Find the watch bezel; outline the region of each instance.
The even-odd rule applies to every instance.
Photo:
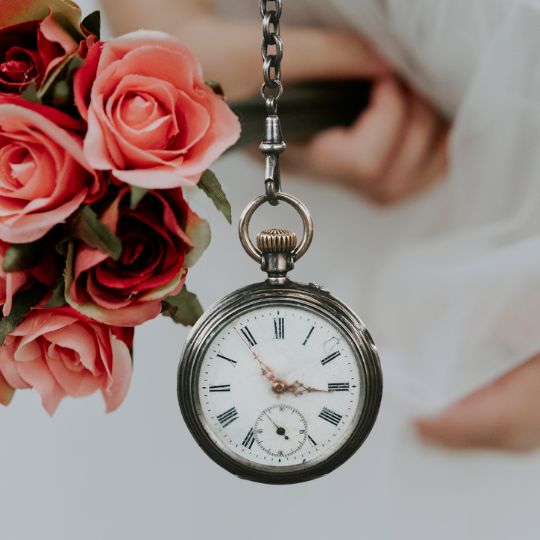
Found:
[[[373,340],[365,326],[352,310],[328,292],[314,285],[305,285],[290,281],[282,285],[271,284],[267,282],[253,284],[235,291],[214,304],[199,320],[192,330],[185,344],[178,372],[178,399],[181,411],[189,430],[203,451],[215,462],[236,476],[253,481],[270,484],[289,484],[307,481],[326,475],[347,461],[361,446],[371,431],[377,417],[382,396],[382,374],[379,356]],[[278,305],[300,307],[314,312],[337,326],[347,338],[364,377],[365,385],[365,394],[361,409],[347,439],[331,455],[303,464],[280,466],[259,464],[243,458],[227,448],[218,438],[204,417],[199,398],[198,382],[201,364],[210,345],[223,328],[233,319],[244,313],[261,307]]]

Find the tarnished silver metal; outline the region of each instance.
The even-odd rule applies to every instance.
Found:
[[[286,148],[286,143],[284,142],[279,117],[275,114],[269,114],[266,119],[265,124],[265,131],[264,138],[259,148],[266,155],[265,182],[266,194],[269,198],[270,204],[277,205],[279,201],[276,195],[281,191],[281,179],[279,163],[279,156]],[[272,103],[275,107],[275,99],[269,99]]]
[[[314,285],[305,285],[289,281],[284,285],[277,286],[267,282],[251,285],[233,292],[210,308],[195,325],[185,345],[178,373],[178,399],[183,416],[190,431],[198,443],[208,456],[225,469],[242,478],[269,484],[288,484],[308,481],[329,473],[350,458],[367,438],[376,420],[381,400],[383,382],[378,352],[366,327],[350,308],[329,293]],[[213,428],[205,418],[199,387],[199,380],[203,359],[208,350],[215,345],[213,340],[230,322],[239,316],[265,306],[290,306],[323,316],[348,342],[355,354],[352,360],[357,363],[361,376],[361,384],[364,394],[355,411],[351,426],[340,447],[331,456],[321,456],[308,463],[295,465],[259,464],[237,454],[221,442]]]
[[[261,88],[261,95],[266,102],[267,114],[265,129],[265,137],[259,148],[266,155],[265,190],[270,204],[274,206],[280,202],[277,195],[281,190],[281,184],[279,160],[279,154],[285,150],[286,146],[282,136],[280,123],[277,113],[277,103],[283,92],[283,87],[281,79],[281,63],[283,56],[283,44],[280,34],[280,20],[282,9],[282,0],[260,0],[260,10],[263,21],[263,36],[261,48],[261,53],[263,61],[263,75],[264,81]]]
[[[313,239],[313,223],[310,212],[302,202],[292,195],[280,192],[275,195],[279,200],[288,204],[294,208],[301,217],[303,225],[303,234],[300,243],[291,251],[292,260],[297,261],[306,253]],[[269,196],[263,195],[250,202],[244,210],[240,218],[239,225],[239,235],[242,245],[250,257],[262,265],[262,251],[252,243],[249,233],[249,227],[252,216],[259,207],[265,203],[269,202]]]
[[[261,48],[261,53],[263,61],[263,69],[264,83],[262,91],[263,95],[266,89],[273,90],[281,85],[281,61],[283,57],[283,43],[280,36],[280,19],[282,11],[282,0],[260,0],[260,11],[263,21],[263,38]]]

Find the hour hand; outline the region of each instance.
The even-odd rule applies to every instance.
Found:
[[[297,397],[306,393],[321,392],[328,393],[328,390],[320,389],[311,386],[307,386],[297,380],[294,383],[287,385],[286,389]]]

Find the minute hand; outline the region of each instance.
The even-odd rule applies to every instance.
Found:
[[[260,364],[261,370],[262,375],[266,378],[271,382],[276,382],[277,378],[274,372],[260,357],[256,352],[249,347],[249,345],[245,339],[239,331],[236,328],[235,330],[242,341],[246,346],[255,360]]]

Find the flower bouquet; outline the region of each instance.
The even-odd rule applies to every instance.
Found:
[[[204,82],[200,65],[192,53],[177,40],[163,33],[138,31],[109,41],[100,41],[98,11],[81,20],[80,8],[68,0],[12,0],[0,14],[0,309],[0,403],[8,405],[16,389],[34,388],[41,396],[44,408],[51,415],[64,396],[81,397],[101,390],[108,412],[119,407],[128,390],[132,368],[131,350],[135,326],[164,313],[183,325],[193,324],[202,311],[196,297],[185,288],[186,275],[207,246],[211,236],[207,222],[190,209],[185,189],[196,186],[204,190],[230,222],[230,206],[209,166],[239,138],[240,125],[215,86]]]

